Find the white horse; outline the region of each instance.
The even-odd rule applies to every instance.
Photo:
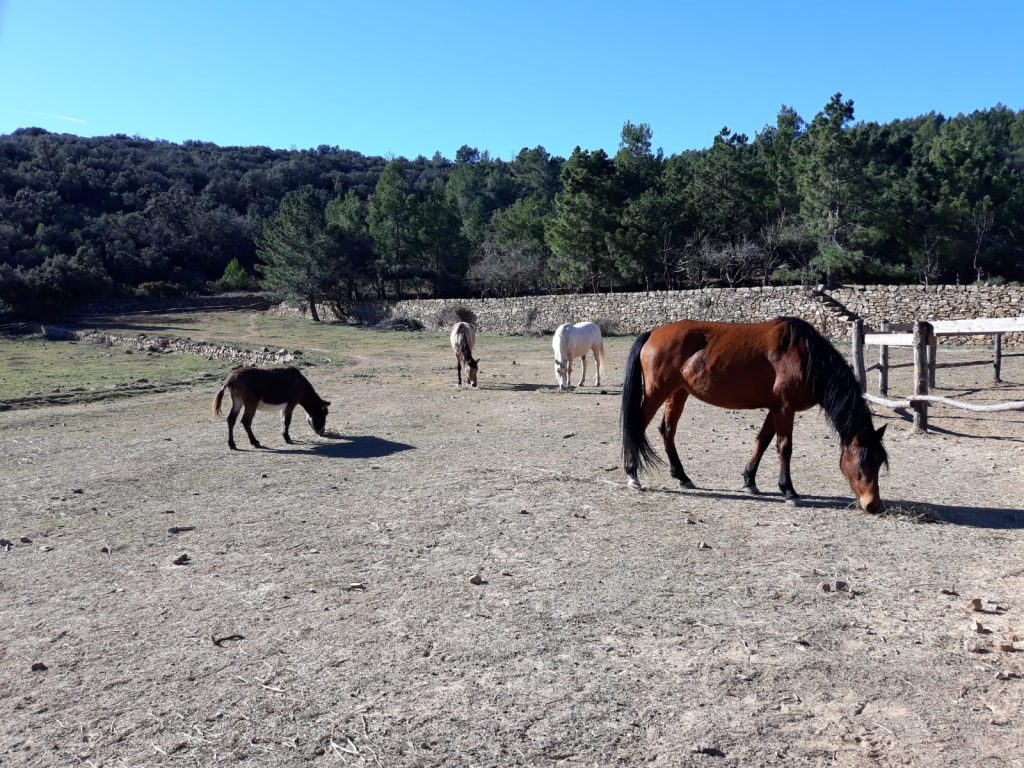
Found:
[[[555,359],[555,370],[558,383],[560,389],[570,389],[573,358],[581,358],[583,369],[578,386],[582,386],[585,382],[587,369],[587,353],[593,351],[597,369],[596,385],[600,387],[602,370],[604,365],[604,353],[600,327],[592,322],[572,324],[563,324],[556,329],[552,343]]]
[[[475,328],[471,323],[459,322],[453,326],[450,336],[450,343],[456,359],[457,379],[458,386],[462,386],[462,369],[464,364],[467,369],[467,380],[470,386],[477,387],[477,376],[479,359],[473,359],[472,352],[475,345]]]

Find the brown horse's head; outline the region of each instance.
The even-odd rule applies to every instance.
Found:
[[[471,387],[477,387],[477,378],[479,359],[469,358],[467,362],[468,364],[468,369],[467,378]]]
[[[876,513],[883,507],[879,490],[878,477],[882,465],[888,466],[888,459],[882,440],[886,428],[885,424],[877,430],[869,427],[859,432],[847,443],[843,443],[839,467],[848,480],[861,508],[870,513]]]
[[[319,403],[319,407],[315,407],[311,410],[307,410],[307,422],[316,434],[323,436],[325,430],[326,420],[329,410],[330,402],[321,400]]]

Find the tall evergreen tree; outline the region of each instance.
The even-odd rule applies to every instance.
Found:
[[[257,265],[263,287],[281,298],[298,298],[308,302],[312,320],[319,321],[316,302],[330,290],[337,280],[337,264],[331,257],[324,213],[324,204],[318,192],[310,185],[285,194],[277,211],[264,225],[257,246],[257,254],[263,263]]]

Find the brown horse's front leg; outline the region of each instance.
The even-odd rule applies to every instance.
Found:
[[[455,358],[456,362],[457,380],[457,386],[462,387],[462,378],[461,374],[462,366],[462,362],[458,354],[456,352]]]
[[[672,477],[678,480],[681,486],[688,489],[694,489],[695,485],[685,472],[678,455],[675,445],[675,436],[678,422],[683,412],[689,393],[682,389],[675,392],[669,399],[666,404],[659,430],[663,438],[664,446],[669,459]]]
[[[798,495],[793,486],[790,471],[790,465],[792,453],[792,435],[794,419],[794,413],[790,411],[778,411],[775,416],[775,423],[777,434],[777,450],[780,466],[779,487],[787,502],[795,504]]]
[[[293,444],[289,434],[290,423],[295,406],[295,404],[287,404],[282,412],[283,438],[287,444]]]
[[[246,404],[241,420],[242,424],[247,434],[252,446],[258,448],[262,448],[262,446],[256,438],[251,428],[251,426],[255,413],[256,408],[251,408]]]
[[[759,433],[755,440],[754,451],[743,472],[743,489],[749,493],[754,494],[761,493],[756,485],[756,474],[761,460],[776,433],[775,424],[773,414],[769,412]]]

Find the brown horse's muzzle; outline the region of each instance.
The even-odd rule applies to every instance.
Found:
[[[858,501],[860,507],[866,512],[872,514],[878,513],[883,507],[882,501],[879,495],[876,493],[874,494],[861,496]]]

